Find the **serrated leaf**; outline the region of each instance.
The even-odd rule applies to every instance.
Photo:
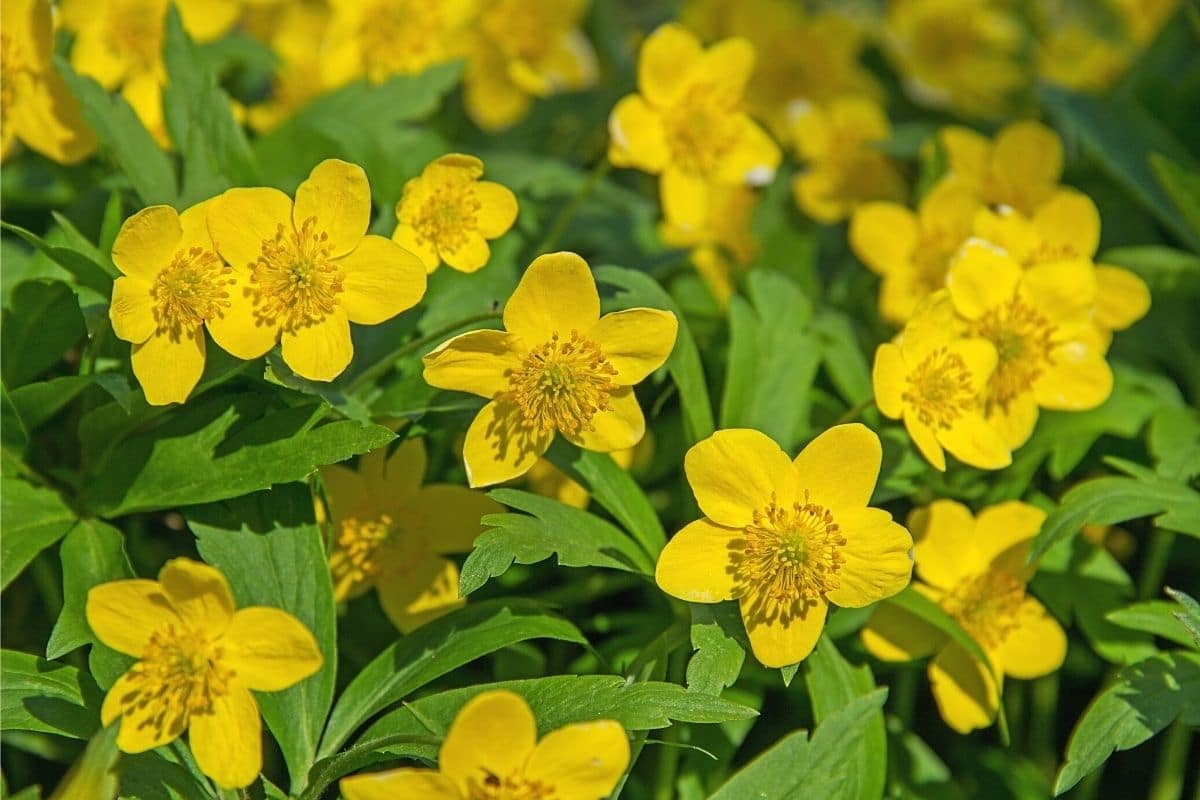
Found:
[[[99,710],[102,696],[89,675],[73,667],[44,660],[34,655],[4,649],[0,654],[0,730],[48,733],[79,739],[88,739],[99,727]]]
[[[1065,762],[1060,769],[1055,786],[1055,795],[1061,795],[1106,761],[1114,751],[1131,749],[1151,738],[1182,714],[1186,725],[1200,725],[1200,653],[1173,652],[1160,654],[1120,670],[1115,682],[1096,697],[1077,723],[1068,742]]]
[[[1200,412],[1191,408],[1179,407],[1161,409],[1152,421],[1149,433],[1148,445],[1156,464],[1156,471],[1165,479],[1185,484],[1200,475]]]
[[[1179,604],[1158,600],[1151,600],[1137,603],[1108,612],[1104,618],[1122,627],[1137,631],[1143,631],[1186,647],[1194,644],[1192,637],[1188,630],[1176,615],[1180,608]]]
[[[587,645],[586,639],[573,624],[551,615],[541,604],[521,599],[497,599],[467,606],[429,623],[391,645],[359,672],[342,694],[333,710],[318,753],[321,758],[331,756],[370,718],[435,679],[469,662],[507,646],[532,639],[547,638]]]
[[[4,383],[11,391],[38,377],[61,360],[65,352],[86,335],[86,329],[76,296],[66,284],[56,281],[27,281],[20,284],[13,292],[11,309],[3,311],[2,334],[0,341],[0,361]]]
[[[223,503],[189,509],[184,515],[197,538],[197,548],[203,559],[219,569],[228,579],[239,607],[266,606],[290,612],[313,633],[325,661],[317,673],[280,692],[258,694],[264,720],[279,743],[288,768],[293,794],[301,790],[315,758],[320,736],[333,700],[337,662],[336,605],[321,532],[315,521],[312,496],[306,486],[290,484]]]
[[[36,429],[50,419],[88,388],[94,386],[101,388],[128,412],[131,398],[131,390],[125,377],[118,373],[109,372],[89,375],[59,377],[22,386],[11,393],[12,402],[30,429]]]
[[[747,644],[741,622],[734,604],[706,604],[690,603],[692,621],[690,634],[692,647],[696,652],[689,661],[686,672],[686,683],[688,690],[715,695],[736,682],[744,662]]]
[[[98,643],[86,621],[85,612],[87,593],[94,586],[110,581],[135,577],[125,551],[125,539],[121,531],[99,520],[82,520],[72,528],[63,541],[60,552],[63,574],[63,605],[47,644],[46,657],[55,659],[83,645]]]
[[[1175,618],[1183,625],[1191,638],[1190,645],[1200,650],[1200,604],[1187,593],[1167,587],[1163,590],[1179,605],[1179,609],[1174,614]]]
[[[38,486],[15,476],[5,475],[3,479],[3,490],[0,494],[0,588],[7,587],[37,555],[66,535],[77,522],[77,515],[54,489]]]
[[[594,566],[648,574],[653,572],[653,563],[642,548],[620,529],[594,515],[551,499],[518,490],[498,489],[489,492],[490,498],[527,514],[494,514],[483,517],[482,522],[487,529],[477,539],[461,570],[460,593],[465,597],[509,569],[513,563],[532,564],[556,555],[559,566],[574,567]]]

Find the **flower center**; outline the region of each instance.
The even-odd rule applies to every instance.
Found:
[[[989,413],[998,408],[1006,412],[1011,402],[1020,395],[1031,390],[1034,383],[1050,364],[1050,353],[1054,345],[1055,325],[1041,313],[1019,297],[1014,297],[1007,303],[990,309],[970,326],[969,335],[982,337],[992,342],[998,352],[998,363],[988,385],[986,405]]]
[[[275,236],[262,242],[260,257],[251,267],[256,317],[269,325],[280,320],[287,331],[319,322],[338,305],[338,296],[343,290],[343,274],[331,260],[331,246],[326,232],[317,230],[316,217],[308,217],[298,230],[289,230],[279,223]]]
[[[907,377],[908,386],[902,394],[902,400],[915,410],[921,423],[927,426],[935,425],[948,430],[956,419],[975,408],[975,397],[972,387],[972,374],[959,354],[950,352],[944,346],[929,354]]]
[[[558,796],[555,788],[540,781],[531,780],[518,773],[503,776],[481,769],[483,775],[480,779],[473,776],[468,779],[467,800],[553,800]]]
[[[402,527],[386,512],[372,518],[348,517],[342,520],[338,532],[335,552],[330,562],[335,585],[344,583],[351,585],[370,580],[402,576],[410,572],[423,561],[429,550],[429,542],[423,533]]]
[[[1025,585],[1006,571],[993,568],[982,574],[960,581],[941,601],[942,606],[981,647],[991,649],[1002,645],[1009,633],[1018,626],[1019,610],[1025,596]]]
[[[364,14],[358,31],[367,75],[371,82],[380,83],[392,75],[416,73],[445,56],[444,39],[447,31],[439,3],[429,3],[422,0],[385,0],[376,3]]]
[[[151,290],[155,303],[154,312],[158,333],[168,333],[177,342],[185,331],[189,331],[222,313],[221,309],[230,307],[230,293],[227,287],[234,283],[231,271],[214,252],[195,245],[189,249],[177,251],[169,265],[160,271]]]
[[[689,88],[686,92],[665,115],[667,141],[674,162],[687,172],[694,174],[707,174],[713,171],[725,153],[735,145],[739,136],[739,129],[736,123],[736,100],[712,85],[698,84]]]
[[[27,89],[34,79],[34,71],[19,42],[5,32],[0,32],[0,110],[5,120],[9,120],[9,114],[14,98]]]
[[[482,207],[470,185],[459,185],[443,184],[434,190],[422,206],[414,225],[420,239],[433,243],[440,248],[455,250],[466,244],[468,232],[476,229],[478,213]]]
[[[140,659],[126,674],[129,688],[121,698],[122,714],[137,720],[138,727],[151,727],[172,737],[180,735],[187,726],[191,715],[211,713],[214,700],[228,694],[230,680],[237,674],[222,664],[223,648],[200,633],[187,628],[169,624],[152,635]]]
[[[923,232],[919,243],[913,253],[912,262],[916,270],[915,282],[923,290],[922,294],[927,295],[944,287],[951,259],[964,237],[957,232],[943,227],[935,227]]]
[[[754,513],[753,522],[744,529],[745,538],[732,544],[741,551],[733,554],[736,597],[755,596],[758,602],[751,612],[769,619],[803,617],[809,607],[817,605],[828,591],[839,586],[836,574],[845,560],[839,549],[847,542],[829,509],[810,501],[807,489],[802,502],[798,501],[787,507],[779,505],[774,496],[766,507]]]
[[[533,349],[525,358],[521,367],[509,374],[510,393],[521,413],[522,427],[544,433],[559,431],[571,435],[594,428],[592,421],[596,414],[609,408],[610,395],[619,387],[610,380],[618,371],[605,357],[597,344],[580,336],[574,329],[569,339],[562,339],[556,331],[549,341]]]
[[[1035,248],[1028,252],[1022,261],[1022,265],[1027,268],[1041,264],[1078,258],[1081,256],[1073,246],[1067,243],[1056,244],[1042,239]]]

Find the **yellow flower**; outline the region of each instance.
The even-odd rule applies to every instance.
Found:
[[[1036,508],[1015,500],[986,508],[973,518],[970,510],[955,501],[941,500],[914,512],[908,523],[919,536],[914,552],[918,580],[913,588],[941,606],[986,653],[997,680],[1005,674],[1024,679],[1039,677],[1057,670],[1064,660],[1067,642],[1061,626],[1025,588],[1032,571],[1026,564],[1029,543],[1041,527],[1045,514]],[[1002,685],[962,646],[923,620],[889,603],[878,606],[861,635],[868,652],[884,661],[908,661],[936,654],[928,666],[928,675],[941,716],[959,734],[990,725],[996,716]]]
[[[1179,6],[1179,0],[1111,0],[1112,4],[1123,18],[1131,39],[1138,45],[1145,45],[1150,42]]]
[[[701,224],[697,226],[694,220],[679,220],[670,216],[671,208],[659,227],[660,238],[669,246],[691,248],[691,261],[714,297],[722,307],[726,307],[734,290],[734,274],[747,268],[758,254],[758,243],[752,231],[752,220],[760,195],[754,188],[739,184],[711,183],[707,189],[709,199],[707,211]]]
[[[668,218],[680,223],[700,227],[709,213],[709,187],[713,182],[762,186],[772,181],[781,158],[778,146],[742,109],[742,95],[755,61],[754,49],[744,38],[725,39],[704,51],[695,37],[677,24],[667,24],[657,29],[644,43],[639,56],[638,93],[624,97],[614,108],[609,119],[610,142],[608,156],[613,165],[638,169],[659,176],[661,201]]]
[[[997,428],[1010,448],[1016,449],[1028,439],[1036,422],[1039,406],[1059,410],[1086,410],[1100,405],[1111,392],[1113,377],[1104,357],[1105,341],[1090,320],[1098,288],[1091,263],[1078,259],[1037,265],[1023,271],[1017,262],[993,245],[972,238],[950,269],[948,284],[953,307],[965,322],[966,336],[988,339],[995,346],[999,359],[984,394],[986,415],[990,424]]]
[[[330,563],[336,600],[340,603],[376,588],[383,610],[396,627],[406,633],[466,603],[458,593],[459,572],[455,564],[443,555],[469,552],[481,528],[480,517],[503,512],[505,508],[480,493],[449,484],[421,485],[427,462],[423,439],[409,438],[388,458],[386,446],[361,457],[357,471],[338,465],[322,467],[320,473],[329,502],[334,535]]]
[[[548,459],[541,457],[525,475],[530,489],[537,494],[555,499],[564,504],[585,510],[589,503],[590,495],[587,489],[560,470]],[[650,442],[651,435],[649,431],[637,446],[611,452],[611,457],[622,469],[629,470],[635,461],[635,454],[646,449],[646,445]]]
[[[297,189],[295,201],[274,188],[232,188],[211,201],[207,224],[220,253],[234,268],[233,306],[209,325],[214,339],[225,349],[241,359],[259,358],[282,339],[283,360],[299,375],[311,380],[330,381],[345,369],[353,355],[349,323],[376,325],[415,305],[425,293],[426,273],[418,258],[385,237],[366,234],[371,212],[370,191],[363,168],[333,158],[319,163]]]
[[[53,66],[54,36],[49,0],[7,0],[0,8],[0,114],[3,120],[0,130],[0,159],[8,158],[17,141],[59,163],[77,163],[87,157],[95,148],[95,137],[82,119],[78,104]]]
[[[340,788],[345,800],[395,800],[399,798],[420,798],[424,800],[481,800],[485,798],[542,798],[558,800],[598,800],[611,794],[630,761],[628,737],[620,723],[611,719],[566,725],[538,740],[536,719],[528,705],[518,694],[504,690],[490,690],[479,694],[463,705],[451,726],[439,751],[439,770],[403,768],[341,779]]]
[[[256,131],[265,132],[272,130],[325,90],[321,77],[320,56],[331,14],[328,6],[317,0],[285,3],[282,8],[269,6],[252,9],[246,25],[250,30],[262,36],[279,59],[268,100],[250,107],[247,121]]]
[[[806,14],[802,5],[788,0],[690,0],[681,12],[681,23],[706,41],[736,36],[747,39],[759,55],[746,91],[746,104],[755,116],[766,121],[777,136],[786,137],[789,127],[788,112],[798,101],[822,104],[840,96],[852,94],[880,98],[883,92],[874,77],[858,60],[865,42],[864,31],[851,20],[830,11]]]
[[[293,616],[276,608],[250,607],[237,610],[228,583],[220,572],[204,564],[182,558],[168,561],[155,580],[122,580],[98,585],[87,593],[86,618],[94,633],[104,644],[139,660],[110,689],[100,710],[104,726],[120,720],[117,743],[122,752],[141,753],[171,742],[188,730],[190,747],[200,769],[221,787],[234,788],[250,785],[262,768],[261,727],[258,705],[251,691],[273,692],[283,690],[319,671],[324,659],[309,629]]]
[[[1053,27],[1050,32],[1039,41],[1037,53],[1038,72],[1040,77],[1050,83],[1081,91],[1100,92],[1112,84],[1128,66],[1132,53],[1127,43],[1109,40],[1083,22],[1068,22]]]
[[[129,78],[121,88],[121,95],[129,104],[143,125],[162,149],[170,151],[174,148],[167,129],[163,101],[165,85],[159,77],[150,72],[143,72]]]
[[[866,203],[855,210],[849,228],[849,241],[857,257],[882,279],[879,295],[880,314],[890,322],[899,326],[907,321],[923,299],[944,286],[951,259],[970,235],[972,223],[978,203],[970,189],[956,182],[941,181],[925,195],[916,213],[900,204],[883,202]]]
[[[836,426],[819,435],[792,461],[770,438],[752,429],[722,430],[691,448],[685,456],[685,472],[704,518],[687,525],[668,542],[657,563],[656,582],[668,594],[690,602],[711,603],[737,599],[755,658],[768,667],[780,667],[801,661],[811,652],[822,631],[829,604],[859,608],[901,591],[910,582],[912,538],[886,511],[867,507],[878,477],[882,455],[879,437],[857,423]]]
[[[826,224],[844,220],[858,205],[871,201],[903,201],[908,193],[903,177],[888,157],[876,148],[890,137],[890,124],[882,108],[872,100],[860,96],[834,99],[826,108],[801,103],[792,109],[792,134],[798,154],[808,167],[794,178],[792,189],[797,205],[813,219]]]
[[[466,55],[465,38],[467,26],[476,12],[476,0],[346,0],[330,0],[332,15],[327,40],[321,55],[322,82],[331,87],[337,87],[363,77],[373,83],[380,83],[394,75],[419,73],[431,66]]]
[[[645,422],[632,387],[662,365],[673,349],[678,325],[673,314],[658,309],[636,308],[601,316],[599,296],[587,263],[575,253],[563,252],[540,256],[532,262],[503,310],[504,331],[478,330],[455,336],[424,357],[424,379],[433,387],[474,393],[489,399],[467,431],[463,454],[470,486],[487,486],[524,475],[550,445],[557,431],[582,449],[607,452],[633,447],[644,435]]]
[[[973,130],[959,126],[950,126],[940,130],[938,136],[948,161],[948,175],[942,179],[958,182],[973,192],[980,203],[988,205],[1006,205],[1029,217],[1041,204],[1050,199],[1058,188],[1063,166],[1062,142],[1052,129],[1033,121],[1020,121],[1009,124],[1000,131],[993,142]]]
[[[875,400],[882,414],[890,418],[902,419],[911,438],[926,459],[939,471],[946,470],[943,448],[965,463],[983,469],[998,469],[1011,464],[1011,453],[1004,439],[983,417],[982,393],[997,366],[997,350],[990,341],[980,338],[960,338],[955,335],[955,319],[946,291],[942,290],[923,305],[909,322],[896,343],[883,343],[876,351],[873,373]]]
[[[421,175],[408,181],[395,211],[399,224],[392,236],[394,241],[419,257],[428,272],[432,273],[444,262],[460,272],[474,272],[486,265],[491,254],[487,240],[500,237],[512,227],[518,212],[517,199],[510,190],[498,183],[478,180],[485,170],[482,161],[470,155],[451,154],[440,157],[426,166]]]
[[[1010,104],[1012,95],[1026,83],[1027,77],[1018,60],[1024,37],[1012,10],[989,0],[892,0],[888,5],[886,48],[910,95],[919,102],[932,107],[947,108],[972,116],[997,116]]]
[[[234,279],[231,271],[218,256],[206,224],[206,215],[212,201],[206,201],[178,214],[172,207],[161,205],[146,208],[125,221],[114,242],[111,257],[123,275],[114,282],[109,315],[117,337],[132,344],[132,366],[149,404],[156,405],[185,401],[203,373],[206,349],[204,327],[231,310]]]
[[[469,62],[464,78],[464,102],[469,115],[484,131],[497,131],[511,126],[526,115],[533,99],[594,86],[597,75],[596,55],[590,43],[578,26],[587,9],[588,0],[494,0],[485,5],[477,23]]]

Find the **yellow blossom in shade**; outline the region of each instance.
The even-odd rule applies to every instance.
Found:
[[[876,351],[873,373],[875,400],[882,414],[890,418],[903,420],[906,430],[924,457],[938,470],[945,471],[944,449],[965,463],[983,469],[998,469],[1011,464],[1011,451],[1001,436],[983,417],[982,393],[996,367],[998,358],[995,346],[990,341],[980,338],[960,338],[955,333],[955,321],[946,290],[942,290],[924,303],[907,325],[896,343],[883,343]]]
[[[371,212],[370,189],[362,167],[331,158],[318,164],[296,190],[295,201],[274,188],[234,188],[213,199],[209,207],[208,226],[218,251],[233,268],[233,302],[229,310],[210,324],[210,331],[220,346],[241,359],[260,358],[281,339],[283,359],[296,374],[311,380],[330,381],[347,367],[353,354],[349,323],[376,325],[415,305],[425,293],[426,273],[419,259],[387,238],[366,234]]]
[[[1013,95],[1027,83],[1028,78],[1019,60],[1025,36],[1012,9],[988,0],[890,0],[888,10],[885,49],[901,76],[909,94],[920,103],[934,107],[951,109],[968,115],[989,117],[1001,114],[1010,104]]]
[[[330,563],[336,601],[342,602],[376,588],[382,608],[396,627],[405,633],[466,603],[458,592],[459,569],[445,554],[469,552],[482,527],[480,521],[482,516],[504,512],[504,507],[478,492],[450,484],[421,485],[427,462],[424,440],[410,437],[389,456],[385,446],[362,457],[356,471],[340,465],[321,467],[320,474],[328,498],[333,541]]]
[[[265,132],[273,129],[323,92],[320,70],[320,55],[331,14],[329,8],[318,0],[302,0],[298,2],[287,2],[280,7],[268,6],[248,9],[247,28],[267,42],[279,59],[268,99],[248,109],[247,121],[256,131]]]
[[[608,156],[613,165],[637,169],[660,176],[660,197],[667,217],[683,225],[702,226],[709,212],[709,188],[714,182],[760,186],[772,182],[782,154],[773,140],[742,109],[742,95],[755,61],[754,49],[744,38],[729,38],[703,50],[695,36],[676,24],[658,27],[645,41],[639,54],[638,73],[639,94],[628,95],[617,103],[609,117],[610,142]]]
[[[972,130],[961,126],[950,126],[939,130],[938,139],[948,160],[948,174],[942,180],[960,183],[975,194],[980,203],[990,205],[1006,205],[1027,216],[1031,216],[1041,204],[1050,199],[1058,188],[1063,166],[1062,142],[1053,130],[1035,121],[1018,121],[1005,126],[992,141]]]
[[[677,220],[670,215],[671,209],[666,209],[668,214],[659,226],[659,235],[666,244],[672,247],[691,248],[691,262],[721,307],[726,307],[735,287],[734,275],[747,268],[758,254],[758,243],[752,231],[753,215],[759,200],[759,193],[753,188],[739,184],[712,183],[708,188],[709,204],[702,224],[696,225],[694,220]]]
[[[903,205],[886,202],[865,203],[856,209],[849,225],[849,239],[851,247],[860,260],[882,278],[878,302],[881,315],[892,324],[900,325],[907,321],[923,299],[944,286],[951,259],[971,234],[971,227],[978,204],[972,191],[958,183],[942,181],[928,192],[915,213]]]
[[[1136,45],[1146,45],[1153,39],[1179,6],[1179,0],[1110,0],[1111,4],[1123,18],[1130,37]]]
[[[788,135],[788,111],[798,102],[825,103],[845,94],[881,98],[883,93],[872,73],[858,62],[865,43],[864,31],[850,19],[828,11],[807,15],[802,5],[788,0],[690,0],[680,13],[680,22],[707,42],[738,35],[749,41],[758,55],[754,71],[747,86],[746,103],[751,112],[768,123],[771,130],[780,138]]]
[[[549,459],[540,458],[526,474],[529,487],[534,493],[555,499],[562,503],[578,508],[586,509],[590,500],[590,494],[587,489],[560,470]],[[650,442],[651,435],[648,430],[645,437],[637,446],[615,451],[610,454],[612,458],[622,469],[629,470],[633,464],[637,453],[646,449],[646,445]]]
[[[867,507],[879,474],[882,452],[879,437],[859,423],[835,426],[818,436],[792,461],[770,438],[753,429],[722,430],[691,448],[685,456],[685,472],[704,518],[687,525],[669,541],[659,557],[655,575],[659,587],[672,596],[692,602],[711,603],[738,599],[740,610],[755,658],[768,667],[781,667],[801,661],[811,652],[821,633],[830,603],[845,607],[862,607],[897,593],[909,583],[912,566],[910,534],[885,511]]]
[[[6,0],[0,8],[0,115],[0,159],[7,159],[18,141],[48,158],[61,163],[76,163],[87,157],[95,148],[95,137],[83,121],[78,104],[53,66],[54,36],[49,0]]]
[[[871,201],[903,201],[908,193],[905,182],[896,165],[877,147],[890,137],[890,125],[883,108],[868,98],[846,97],[833,100],[826,108],[805,103],[792,108],[792,137],[805,169],[795,177],[792,188],[797,205],[817,222],[832,223],[846,219],[858,205]]]
[[[476,12],[478,0],[347,0],[330,0],[332,15],[320,62],[322,82],[335,88],[362,77],[377,84],[395,75],[419,73],[431,66],[465,56],[466,29]]]
[[[163,94],[165,86],[161,79],[151,72],[144,72],[132,77],[126,81],[121,89],[121,95],[129,104],[143,125],[162,149],[170,151],[174,148],[167,129],[163,101]]]
[[[1037,51],[1038,74],[1045,81],[1079,91],[1099,92],[1111,85],[1129,65],[1133,52],[1126,42],[1115,41],[1102,35],[1090,26],[1079,20],[1056,25],[1039,40]]]
[[[662,365],[674,347],[678,323],[671,312],[640,307],[601,316],[599,296],[587,263],[575,253],[561,252],[540,256],[532,262],[503,310],[504,331],[476,330],[450,339],[424,357],[424,379],[434,387],[473,393],[489,399],[467,431],[463,452],[469,484],[483,487],[521,476],[533,466],[559,432],[580,448],[607,453],[632,447],[642,439],[646,424],[632,387]]]
[[[596,56],[592,45],[578,27],[588,7],[588,0],[494,0],[484,4],[475,27],[468,64],[464,77],[464,102],[469,116],[485,131],[495,131],[509,127],[525,116],[534,98],[587,88],[595,84],[597,73]]]
[[[156,580],[122,580],[98,585],[87,592],[86,621],[103,644],[138,659],[111,687],[100,710],[104,726],[120,721],[117,746],[127,753],[141,753],[169,743],[188,731],[190,748],[200,769],[224,789],[249,786],[262,768],[261,727],[258,705],[251,691],[280,692],[318,671],[324,661],[314,637],[300,621],[280,609],[256,606],[237,610],[227,581],[217,569],[182,557],[167,562]]]
[[[453,722],[439,751],[439,770],[406,768],[342,778],[339,789],[346,800],[395,800],[399,798],[419,798],[425,800],[599,800],[613,791],[630,761],[630,749],[627,734],[619,722],[605,719],[566,725],[539,739],[536,720],[528,704],[518,695],[505,689],[481,692],[463,705]]]
[[[940,500],[910,515],[910,526],[919,539],[914,549],[917,591],[940,605],[986,653],[991,668],[976,660],[967,649],[915,615],[886,602],[876,608],[861,636],[868,652],[885,661],[907,661],[934,655],[927,668],[937,706],[945,722],[961,734],[992,724],[997,712],[1003,675],[1026,679],[1039,677],[1057,670],[1064,660],[1067,643],[1063,628],[1025,588],[1032,571],[1026,564],[1029,543],[1041,527],[1045,515],[1037,508],[1015,500],[986,508],[974,518],[969,509],[954,501]]]
[[[1097,294],[1096,278],[1090,262],[1078,259],[1037,265],[1025,270],[1002,250],[974,238],[966,244],[949,272],[948,287],[955,310],[964,321],[966,336],[988,339],[995,346],[999,360],[984,393],[986,417],[1013,450],[1023,444],[1032,432],[1040,407],[1061,410],[1086,410],[1100,405],[1111,393],[1113,377],[1103,355],[1106,342],[1091,321]]]
[[[518,206],[515,194],[499,183],[479,180],[484,170],[483,162],[470,155],[452,154],[440,157],[426,166],[421,175],[408,181],[396,209],[398,225],[391,239],[419,257],[428,272],[432,273],[443,262],[460,272],[474,272],[485,266],[491,256],[487,240],[500,237],[511,228],[517,216]]]
[[[150,405],[184,402],[201,377],[205,361],[205,326],[229,312],[233,303],[234,275],[217,254],[205,222],[210,200],[179,213],[165,204],[147,208],[126,220],[113,243],[112,261],[124,275],[114,282],[109,314],[116,337],[132,343],[132,367]]]

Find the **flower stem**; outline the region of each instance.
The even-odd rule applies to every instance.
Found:
[[[1160,595],[1166,570],[1169,564],[1170,554],[1175,537],[1173,532],[1157,529],[1152,534],[1148,551],[1142,565],[1137,584],[1137,596],[1140,601],[1154,598]]]
[[[358,375],[350,385],[349,393],[355,392],[371,381],[389,372],[398,360],[420,350],[430,344],[441,341],[459,329],[475,323],[498,319],[502,316],[500,311],[492,311],[471,316],[457,321],[399,347]]]
[[[845,424],[856,420],[868,409],[874,405],[874,398],[872,397],[857,404],[849,409],[840,417],[836,420],[835,425]]]
[[[602,157],[591,170],[584,184],[567,205],[562,209],[551,228],[535,252],[539,255],[551,252],[577,212],[582,204],[591,194],[602,179],[611,170],[612,165],[607,157]]]
[[[1147,798],[1151,800],[1177,800],[1182,797],[1192,736],[1191,728],[1184,720],[1182,714],[1167,730],[1162,742],[1158,760]]]

